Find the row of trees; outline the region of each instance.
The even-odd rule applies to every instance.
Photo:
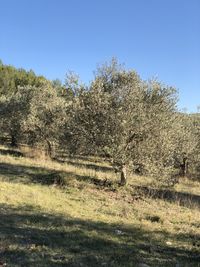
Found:
[[[190,115],[178,112],[176,107],[177,101],[177,94],[176,90],[155,80],[143,81],[134,70],[127,70],[114,59],[97,68],[94,79],[89,86],[81,84],[76,74],[67,73],[65,85],[58,81],[51,82],[42,77],[38,77],[32,72],[28,72],[1,64],[0,69],[0,121],[2,133],[10,135],[12,146],[22,142],[32,146],[46,147],[50,156],[54,156],[53,148],[61,146],[70,156],[78,154],[103,156],[112,163],[115,169],[121,173],[121,182],[123,186],[127,181],[127,175],[129,171],[152,176],[162,185],[171,185],[175,183],[179,175],[183,176],[189,174],[197,176],[199,171],[200,125],[200,118],[198,114]]]

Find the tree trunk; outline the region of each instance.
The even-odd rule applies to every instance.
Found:
[[[127,181],[127,168],[125,164],[124,164],[121,169],[121,179],[120,183],[122,186],[126,185]]]
[[[188,173],[188,162],[187,158],[183,158],[183,162],[180,166],[180,176],[185,177]]]
[[[53,151],[51,142],[48,140],[46,140],[47,144],[47,152],[48,156],[52,159],[53,155]]]
[[[11,141],[10,145],[13,147],[17,147],[17,140],[15,134],[11,134]]]

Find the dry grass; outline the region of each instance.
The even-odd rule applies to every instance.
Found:
[[[187,192],[193,194],[200,195],[200,189],[199,182],[190,180],[185,177],[183,177],[180,181],[180,183],[175,186],[177,187],[175,187],[177,191],[183,192]]]
[[[49,160],[49,156],[47,154],[45,150],[42,150],[38,148],[32,147],[25,145],[20,145],[19,147],[19,151],[22,152],[23,155],[28,158],[33,158],[31,159],[37,158],[37,159],[42,161]]]
[[[147,186],[151,181],[144,177],[132,176],[130,185],[124,188],[117,186],[118,177],[110,168],[109,164],[99,159],[71,159],[66,163],[53,162],[49,160],[39,160],[22,157],[13,157],[4,153],[0,158],[0,262],[6,262],[8,266],[119,266],[134,266],[138,267],[141,262],[153,267],[162,266],[199,267],[200,241],[200,212],[198,207],[187,207],[176,201],[172,202],[162,199],[154,199],[140,194],[135,190],[135,186]],[[66,184],[62,189],[54,184],[41,183],[41,177],[46,177],[53,172],[63,173]],[[199,185],[185,180],[175,188],[179,193],[183,191],[192,194],[199,195]],[[113,182],[110,184],[102,183],[106,179]],[[1,150],[7,150],[1,146]]]

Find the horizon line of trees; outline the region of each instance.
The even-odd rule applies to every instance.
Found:
[[[120,174],[120,184],[125,185],[127,181],[129,172],[133,172],[154,177],[157,184],[167,186],[174,185],[180,176],[188,176],[199,179],[200,171],[199,151],[200,147],[200,114],[188,114],[178,111],[177,106],[178,93],[176,89],[165,85],[154,79],[145,81],[133,70],[128,70],[114,58],[109,62],[97,67],[93,81],[87,86],[81,83],[78,76],[72,72],[67,72],[64,85],[58,80],[50,81],[42,76],[38,76],[32,71],[27,71],[0,63],[0,118],[1,136],[9,135],[12,147],[21,143],[47,150],[52,159],[55,155],[54,147],[61,148],[70,156],[79,155],[94,155],[105,157]]]

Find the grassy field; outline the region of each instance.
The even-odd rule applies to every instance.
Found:
[[[64,162],[59,162],[40,159],[32,159],[22,156],[19,152],[10,150],[4,147],[0,147],[0,266],[16,267],[75,266],[120,266],[143,267],[147,266],[156,267],[163,266],[170,267],[200,267],[200,190],[199,183],[183,179],[173,191],[167,190],[149,189],[150,179],[139,176],[131,176],[129,185],[120,188],[117,183],[119,177],[106,162],[99,159],[90,158],[68,159]]]

